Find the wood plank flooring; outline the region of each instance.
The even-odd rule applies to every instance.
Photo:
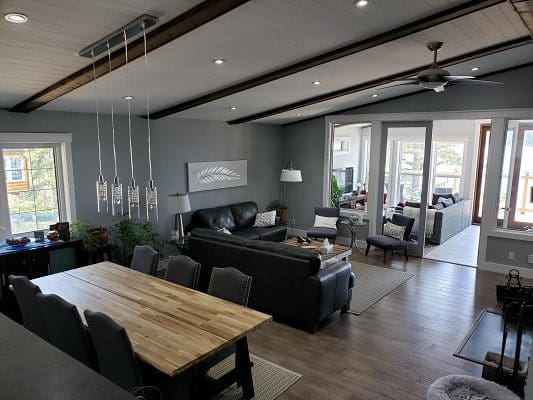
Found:
[[[389,268],[416,273],[416,275],[376,304],[359,316],[335,313],[321,330],[313,335],[276,322],[270,323],[252,334],[249,340],[251,352],[302,374],[303,378],[284,394],[279,399],[326,399],[330,400],[391,399],[411,400],[425,399],[428,386],[439,377],[451,374],[464,374],[480,376],[481,368],[473,363],[453,357],[454,350],[471,327],[482,308],[496,309],[495,284],[506,280],[503,275],[458,265],[414,258],[406,262],[401,256],[395,255]],[[372,251],[368,258],[355,254],[350,259],[381,266],[382,252]]]

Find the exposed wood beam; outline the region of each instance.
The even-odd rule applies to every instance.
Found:
[[[519,15],[523,22],[525,27],[529,30],[533,38],[533,0],[512,0],[512,4],[515,10]]]
[[[372,106],[383,103],[413,96],[423,93],[427,91],[427,89],[423,89],[413,92],[398,95],[388,98],[384,98],[380,100],[370,102],[356,106],[330,112],[320,114],[301,119],[285,124],[283,125],[290,125],[311,120],[314,119],[324,117],[328,115],[334,115],[343,114],[352,111]],[[478,75],[477,78],[481,79],[504,73],[510,72],[516,70],[533,66],[533,62],[527,62],[529,63],[522,64],[515,66],[507,68],[501,70],[493,71],[489,73]]]
[[[184,35],[248,2],[250,0],[205,0],[182,14],[147,33],[147,51],[150,52]],[[93,77],[92,64],[79,70],[11,108],[11,112],[30,112],[59,97],[92,81]],[[131,61],[144,55],[144,45],[142,37],[131,42],[128,46],[128,56]],[[111,57],[112,68],[117,69],[125,64],[124,47],[112,52]],[[97,78],[105,75],[109,72],[107,56],[95,61],[96,74]]]
[[[239,124],[252,121],[274,115],[297,109],[329,100],[377,87],[399,80],[407,79],[416,75],[429,66],[424,66],[415,68],[348,87],[328,93],[289,104],[241,118],[227,122],[230,124]],[[439,67],[446,67],[465,62],[521,46],[533,43],[533,39],[529,36],[522,36],[522,37],[494,45],[477,50],[444,60],[439,62]]]
[[[495,5],[505,2],[507,0],[475,0],[450,8],[402,26],[359,41],[353,42],[349,44],[270,72],[201,96],[151,113],[151,118],[156,119],[171,115],[224,97],[268,83],[299,72],[348,56],[422,31]]]

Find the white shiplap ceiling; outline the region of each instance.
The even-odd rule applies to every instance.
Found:
[[[364,9],[355,8],[352,0],[253,0],[149,54],[151,107],[154,111],[182,102],[358,40],[366,38],[465,2],[446,0],[374,0]],[[432,57],[425,47],[428,41],[439,40],[446,42],[439,57],[444,59],[529,34],[511,4],[503,3],[493,7],[399,40],[335,61],[178,113],[174,117],[228,121],[409,69],[427,65]],[[192,7],[201,1],[144,1],[138,0],[61,2],[57,0],[9,0],[0,2],[0,12],[21,11],[31,18],[26,24],[16,25],[0,21],[0,107],[8,108],[88,64],[88,60],[75,55],[77,51],[144,13],[157,16],[164,22]],[[295,121],[298,112],[303,118],[369,102],[370,93],[361,92],[298,110],[266,118],[261,122],[282,123]],[[44,110],[94,112],[93,86],[89,83],[43,106]],[[479,61],[483,66],[479,73],[485,73],[532,61],[531,52],[516,48],[507,57],[491,56]],[[131,94],[135,96],[133,113],[144,115],[144,65],[141,58],[130,63]],[[112,74],[116,105],[119,113],[126,113],[126,104],[121,98],[127,93],[124,67]],[[104,111],[108,109],[108,75],[96,80]],[[404,88],[383,92],[380,98],[396,96],[409,90]],[[226,64],[216,67],[210,60],[220,57],[226,59]],[[462,65],[449,70],[467,74],[469,65]],[[318,79],[324,84],[314,87],[311,82]],[[236,105],[237,111],[228,110]]]

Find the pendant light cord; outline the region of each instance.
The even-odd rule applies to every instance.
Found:
[[[94,49],[92,49],[91,52],[93,72],[94,92],[95,99],[96,115],[97,134],[98,150],[99,172],[99,176],[103,175],[102,174],[102,170],[101,147],[100,129],[99,114],[99,103],[97,93],[96,75],[95,66]]]
[[[132,185],[133,187],[134,175],[133,151],[132,145],[132,141],[131,118],[131,99],[127,100],[128,108],[128,120],[129,138],[130,158]],[[125,66],[127,82],[127,95],[130,96],[130,85],[128,65],[128,54],[127,35],[125,29],[123,32],[124,37],[125,49]]]
[[[153,180],[152,169],[151,141],[150,115],[149,108],[149,95],[148,76],[149,78],[148,69],[147,46],[146,34],[145,23],[143,22],[142,26],[143,30],[144,46],[145,73],[145,84],[146,106],[147,129],[148,135],[148,147],[149,169],[149,178],[151,182]]]
[[[109,41],[107,43],[108,58],[109,70],[109,85],[111,105],[111,114],[112,136],[113,153],[114,161],[114,165],[115,177],[119,176],[118,175],[117,162],[116,151],[115,135],[114,112],[114,101],[113,97],[112,76],[111,78],[112,72],[111,57]]]

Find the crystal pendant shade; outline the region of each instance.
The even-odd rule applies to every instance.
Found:
[[[115,176],[114,181],[112,187],[112,216],[120,216],[124,215],[123,206],[123,198],[122,185],[119,180],[118,176]]]
[[[158,221],[158,199],[157,188],[152,180],[150,180],[148,185],[146,188],[146,217],[148,221],[153,220]]]
[[[128,185],[128,214],[130,219],[135,218],[140,219],[140,202],[139,187],[136,183],[132,177],[129,187]]]
[[[97,210],[99,213],[104,211],[107,212],[109,211],[108,198],[108,190],[107,183],[104,178],[102,174],[100,174],[97,183],[96,181],[97,201]]]

